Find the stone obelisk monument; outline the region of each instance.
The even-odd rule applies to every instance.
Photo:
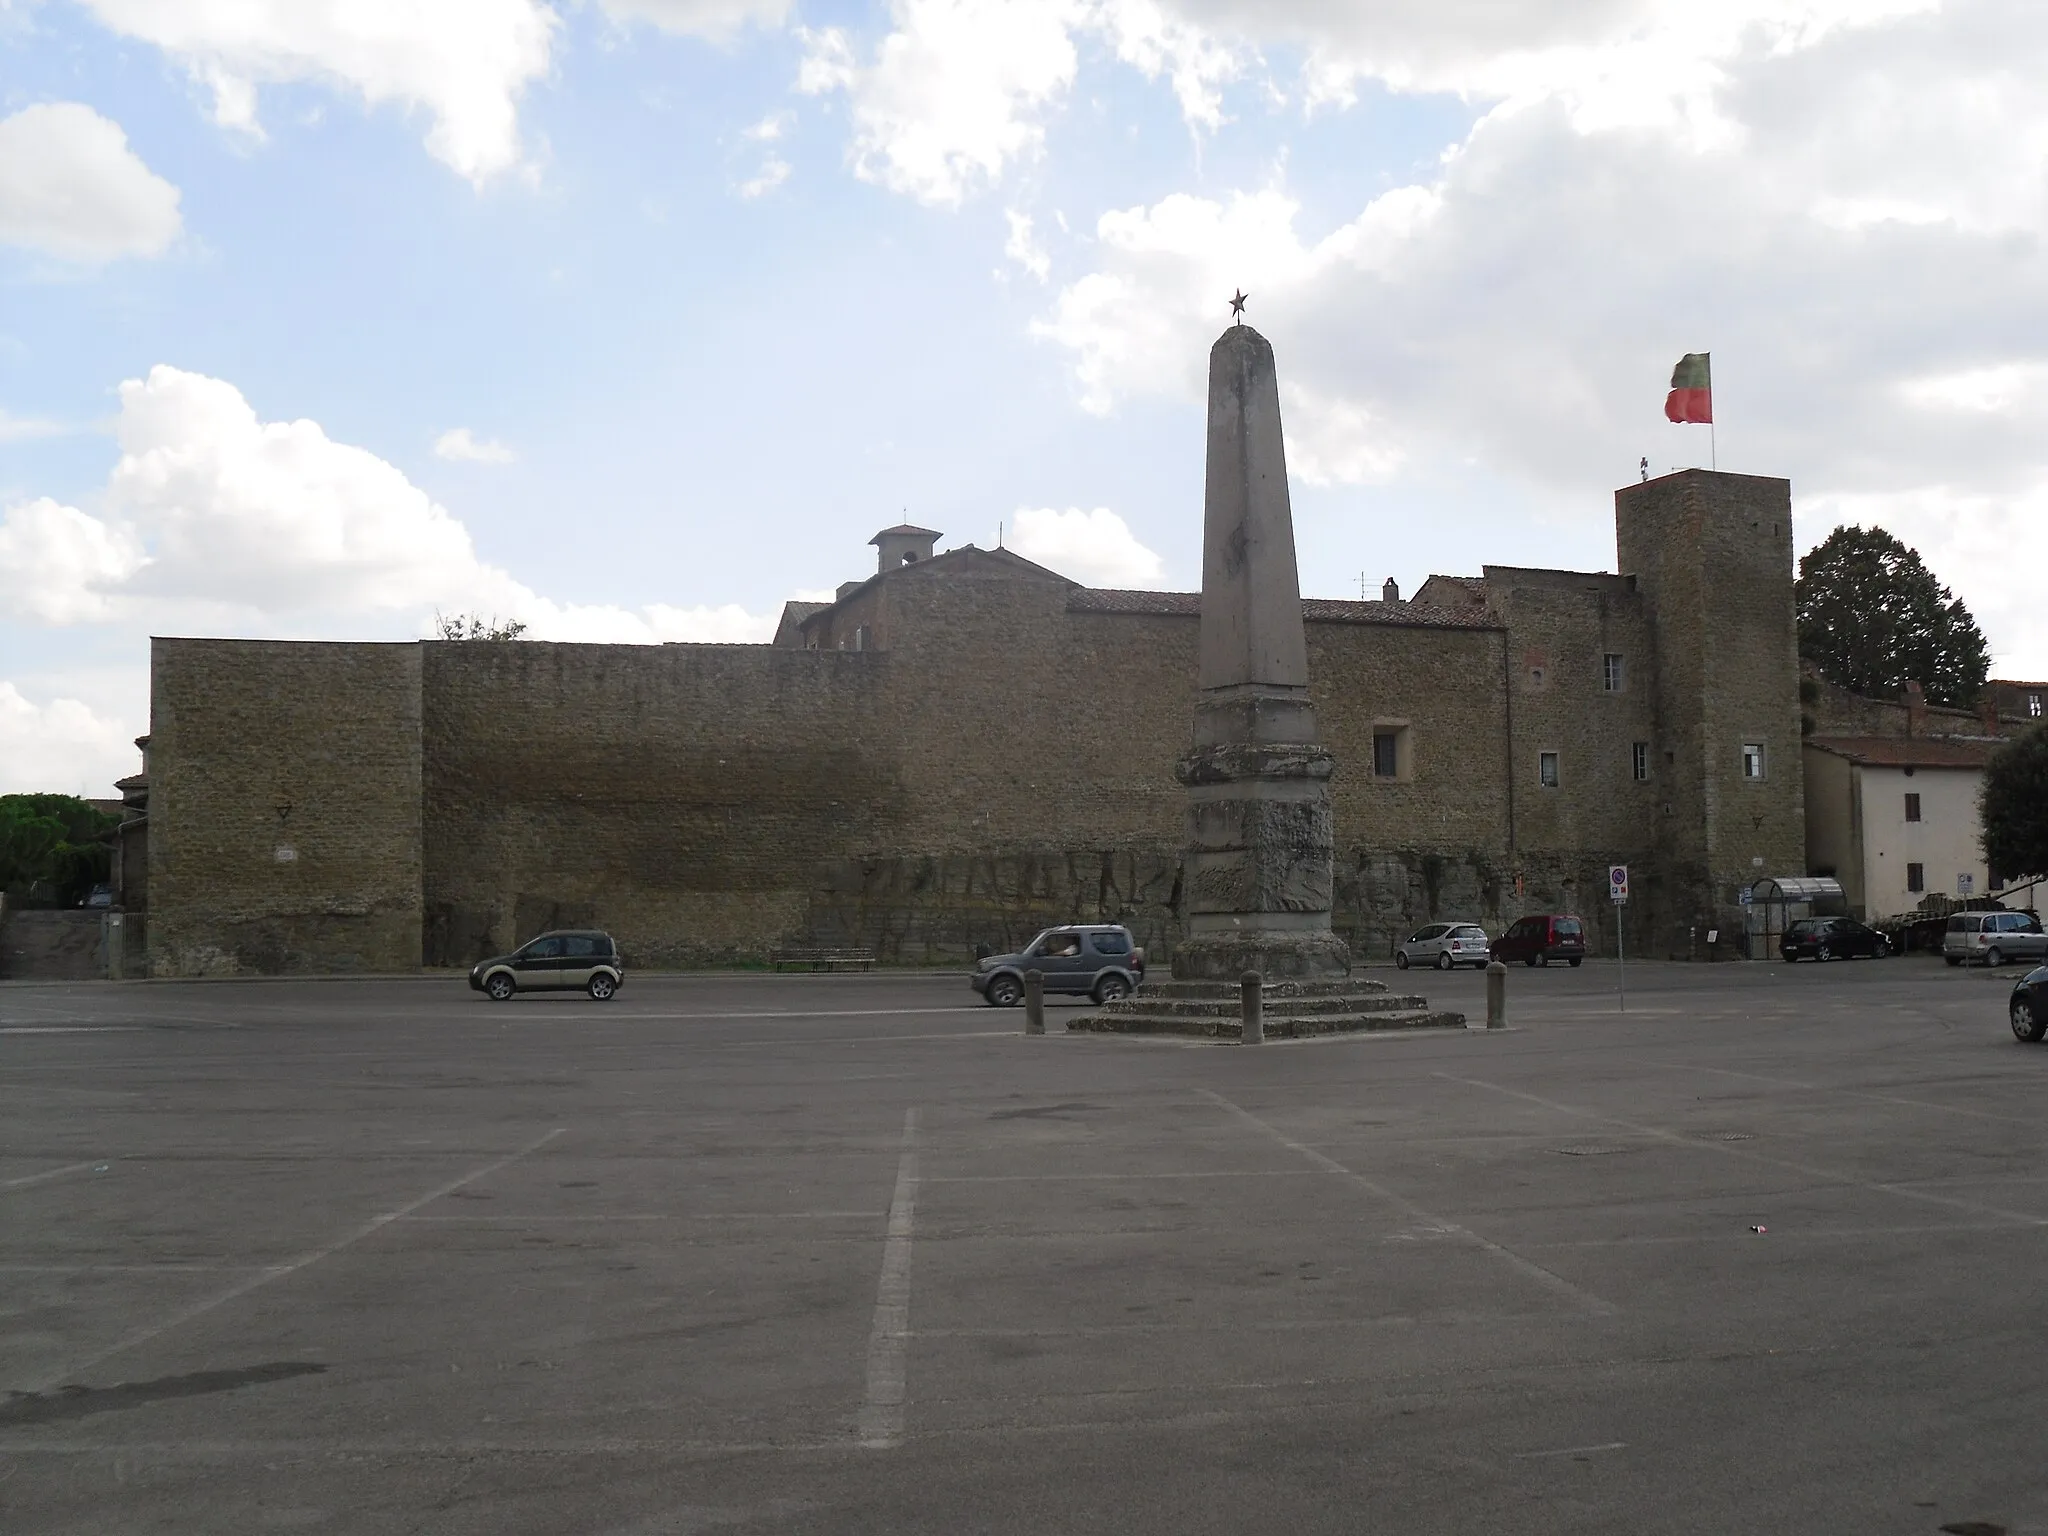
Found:
[[[1331,931],[1333,842],[1329,787],[1334,758],[1320,743],[1308,686],[1307,659],[1274,356],[1269,342],[1241,323],[1225,331],[1210,353],[1200,648],[1200,689],[1191,748],[1176,768],[1189,797],[1185,887],[1187,938],[1175,950],[1172,969],[1176,979],[1235,981],[1248,970],[1276,980],[1341,977],[1351,970],[1347,946]]]
[[[1172,953],[1172,977],[1069,1022],[1069,1030],[1238,1037],[1248,972],[1259,973],[1265,1033],[1281,1036],[1395,1028],[1463,1026],[1462,1015],[1433,1011],[1421,996],[1390,994],[1380,981],[1352,977],[1348,947],[1332,930],[1334,840],[1329,789],[1334,760],[1320,738],[1309,694],[1304,631],[1273,350],[1258,332],[1239,324],[1224,332],[1210,353],[1199,691],[1191,747],[1175,770],[1188,795],[1188,835],[1183,890],[1186,935]]]

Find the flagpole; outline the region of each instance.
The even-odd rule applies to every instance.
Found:
[[[1710,468],[1717,470],[1717,445],[1715,433],[1715,424],[1710,421]]]

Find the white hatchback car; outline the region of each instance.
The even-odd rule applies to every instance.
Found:
[[[2032,912],[2010,911],[1959,913],[1950,917],[1943,939],[1943,954],[1948,965],[1955,966],[1971,960],[1994,966],[2019,958],[2038,962],[2048,957],[2048,934],[2044,934],[2038,918]]]
[[[1489,940],[1484,930],[1474,923],[1436,923],[1417,931],[1395,949],[1395,964],[1404,970],[1415,964],[1429,964],[1442,971],[1468,964],[1482,969],[1489,961]]]

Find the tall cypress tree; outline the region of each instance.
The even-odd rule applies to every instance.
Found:
[[[1896,694],[1909,682],[1920,682],[1929,701],[1962,707],[1974,703],[1989,671],[1989,647],[1965,605],[1926,568],[1918,553],[1882,529],[1841,525],[1801,561],[1795,592],[1801,657],[1815,664],[1824,677],[1857,693],[1882,697]]]

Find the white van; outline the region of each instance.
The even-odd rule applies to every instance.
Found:
[[[1979,960],[1994,967],[2008,960],[2048,958],[2048,937],[2034,913],[1994,911],[1955,914],[1949,918],[1943,941],[1943,954],[1948,966],[1958,966],[1966,960]]]

